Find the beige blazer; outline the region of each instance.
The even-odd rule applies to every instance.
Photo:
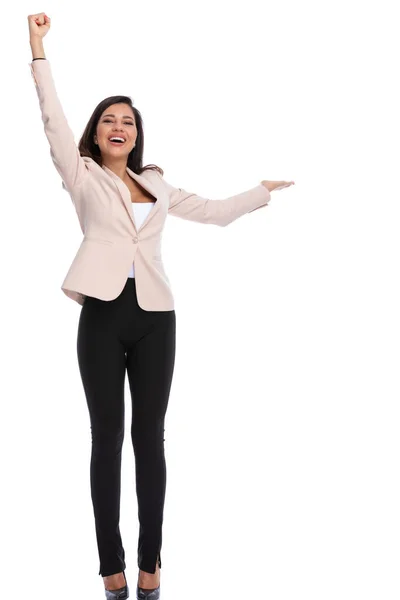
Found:
[[[174,300],[169,280],[164,268],[161,253],[162,232],[167,216],[171,215],[200,223],[226,226],[245,214],[267,205],[270,200],[270,193],[261,183],[249,190],[221,200],[207,199],[171,185],[155,170],[146,170],[140,176],[127,167],[127,173],[154,197],[156,201],[140,228],[136,226],[132,212],[130,192],[125,183],[107,167],[101,167],[92,158],[81,156],[57,95],[49,60],[36,60],[29,63],[37,91],[45,133],[50,145],[50,155],[76,210],[83,236],[82,241],[62,284],[61,288],[67,296],[82,305],[87,295],[108,301],[116,298],[124,288],[131,266],[134,260],[137,297],[140,308],[150,311],[168,311],[174,309]]]

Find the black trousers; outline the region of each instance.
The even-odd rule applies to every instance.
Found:
[[[106,576],[121,572],[126,568],[125,555],[119,527],[121,476],[121,454],[124,436],[124,393],[125,371],[128,375],[132,404],[131,435],[134,453],[139,525],[138,556],[138,568],[149,573],[155,573],[157,560],[161,569],[162,525],[166,486],[166,465],[164,451],[164,425],[175,361],[176,311],[145,311],[137,303],[135,278],[128,278],[121,294],[110,302],[87,296],[82,307],[78,324],[77,347],[78,362],[90,417],[92,444],[90,468],[90,483],[100,564],[99,575]]]

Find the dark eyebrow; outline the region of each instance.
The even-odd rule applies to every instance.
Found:
[[[105,115],[103,115],[103,118],[107,116],[115,117],[115,115],[110,113],[109,113]],[[122,117],[124,118],[128,118],[134,120],[132,116],[126,115]]]

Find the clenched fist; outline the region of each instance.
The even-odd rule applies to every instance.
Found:
[[[38,38],[42,39],[48,32],[50,28],[50,19],[44,12],[36,14],[30,15],[28,17],[29,31],[31,39]]]

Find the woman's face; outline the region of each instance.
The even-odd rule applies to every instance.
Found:
[[[137,136],[137,129],[134,114],[131,108],[128,104],[118,103],[108,107],[101,116],[97,125],[96,132],[95,141],[98,145],[103,159],[108,156],[114,158],[127,157],[135,145]],[[109,139],[115,137],[121,137],[126,141],[113,143]]]

